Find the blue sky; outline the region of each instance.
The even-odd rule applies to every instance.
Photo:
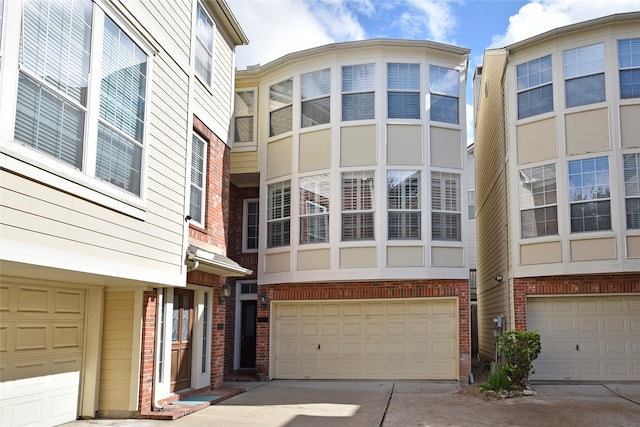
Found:
[[[475,67],[481,63],[484,49],[505,46],[554,28],[614,13],[640,11],[640,0],[366,0],[226,0],[250,41],[250,45],[237,48],[236,67],[244,70],[248,65],[265,64],[286,54],[330,43],[375,38],[392,38],[430,40],[460,46],[471,49],[470,70],[467,86],[467,104],[468,140],[472,139],[471,112],[472,95],[471,80]]]

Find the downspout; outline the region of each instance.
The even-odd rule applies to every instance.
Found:
[[[511,200],[509,196],[508,177],[509,170],[507,166],[507,139],[506,134],[509,126],[506,115],[505,91],[503,88],[501,99],[502,106],[501,110],[502,114],[502,132],[503,166],[503,176],[505,192],[505,222],[506,241],[505,250],[506,270],[507,302],[506,306],[507,312],[507,318],[510,324],[512,323],[511,309],[512,281],[510,265],[510,255],[509,222],[509,204]],[[505,80],[507,67],[509,59],[509,51],[507,48],[501,79],[501,87],[505,88]],[[503,326],[503,330],[506,332],[507,328]],[[509,328],[513,327],[509,324]],[[506,92],[508,93],[508,87]],[[504,305],[504,296],[503,303]]]

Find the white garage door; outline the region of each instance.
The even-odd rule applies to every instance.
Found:
[[[535,372],[531,378],[537,380],[634,381],[640,380],[640,295],[628,296],[596,296],[537,298],[527,298],[527,329],[539,331],[541,338],[542,350],[534,365]]]
[[[0,288],[0,426],[50,426],[74,420],[77,416],[78,395],[84,335],[85,291],[81,289],[46,287],[3,283]]]
[[[298,302],[274,302],[273,309],[274,328],[273,377],[287,379],[458,379],[458,336],[457,299],[444,299]]]

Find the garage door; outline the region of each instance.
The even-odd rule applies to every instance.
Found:
[[[0,290],[0,426],[51,426],[76,419],[84,333],[85,291],[81,289],[47,287],[2,283]]]
[[[529,298],[527,302],[527,326],[529,330],[537,330],[541,337],[542,350],[534,365],[535,372],[531,379],[546,380],[616,381],[640,380],[640,296],[601,296],[538,298]]]
[[[274,302],[273,310],[274,328],[273,377],[287,379],[458,379],[458,368],[457,299],[420,299],[414,300],[338,301],[308,302]]]

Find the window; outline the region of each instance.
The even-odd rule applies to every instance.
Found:
[[[291,78],[270,86],[269,93],[270,131],[270,136],[275,136],[292,130],[292,99],[293,81]]]
[[[342,241],[363,240],[374,240],[374,173],[371,171],[363,171],[361,172],[346,172],[342,174]]]
[[[521,234],[522,238],[526,238],[558,234],[557,205],[556,182],[556,169],[554,164],[547,165],[519,170],[519,178],[520,182],[519,191],[519,197],[521,221]]]
[[[342,120],[347,121],[367,119],[371,119],[375,118],[374,108],[375,98],[374,64],[364,64],[360,65],[346,66],[342,67]]]
[[[430,116],[431,120],[457,124],[459,121],[458,103],[459,89],[459,72],[453,69],[430,65]]]
[[[461,241],[461,212],[460,189],[460,176],[457,174],[442,172],[432,172],[431,182],[432,196],[432,240],[457,241]]]
[[[395,240],[406,239],[417,240],[421,239],[421,180],[419,171],[388,171],[387,177],[388,211],[388,240]]]
[[[640,97],[640,38],[631,39],[618,40],[618,57],[620,72],[620,95],[623,99]]]
[[[213,22],[200,2],[197,5],[196,30],[195,65],[196,74],[208,85],[212,85],[213,69],[213,52],[214,30],[214,26]]]
[[[627,154],[623,155],[626,209],[627,229],[640,229],[640,154]]]
[[[330,69],[321,70],[307,73],[301,75],[301,92],[302,110],[301,127],[308,127],[328,123],[330,122]]]
[[[580,232],[604,230],[611,230],[609,168],[607,156],[580,160],[569,161],[568,165],[569,171],[569,190],[571,221],[571,232]]]
[[[323,174],[314,176],[300,178],[299,182],[300,206],[300,244],[323,242],[329,242],[329,236],[330,180],[328,174]]]
[[[420,119],[420,68],[419,64],[390,63],[387,65],[388,71],[387,76],[388,118]]]
[[[552,111],[553,107],[552,66],[552,59],[551,54],[534,60],[518,65],[516,69],[518,112],[518,119],[521,119]]]
[[[469,190],[468,193],[468,214],[469,220],[475,220],[475,191],[473,190]]]
[[[28,0],[24,2],[20,65],[14,135],[15,140],[71,166],[89,173],[95,171],[95,176],[138,196],[141,192],[141,174],[144,144],[148,57],[129,36],[98,8],[94,19],[91,1],[67,2]],[[102,49],[99,85],[89,92],[89,72],[92,50]],[[98,113],[97,122],[87,123],[90,94],[97,97]],[[101,34],[102,46],[91,46],[92,31]],[[97,135],[87,135],[87,130],[96,128]],[[84,158],[87,153],[95,153],[95,157]],[[97,140],[96,147],[87,146]],[[92,20],[97,26],[92,29]]]
[[[201,373],[206,373],[207,369],[207,357],[209,349],[208,337],[209,335],[209,292],[204,292],[203,307],[203,312],[202,316],[203,322],[202,338],[201,361]]]
[[[259,242],[258,238],[259,234],[259,203],[258,199],[244,199],[243,220],[243,252],[253,252],[257,251]]]
[[[267,248],[285,246],[290,245],[290,221],[291,199],[291,185],[289,180],[277,183],[268,185],[267,231]]]
[[[605,101],[604,62],[604,43],[592,45],[564,51],[565,102],[567,108],[582,105]]]
[[[189,214],[194,222],[204,226],[205,189],[206,181],[206,165],[207,145],[205,141],[194,133],[192,139],[191,167],[190,204]]]
[[[254,136],[254,125],[255,103],[255,91],[239,91],[235,93],[234,112],[234,118],[235,122],[234,131],[234,142],[251,142],[255,141]]]

